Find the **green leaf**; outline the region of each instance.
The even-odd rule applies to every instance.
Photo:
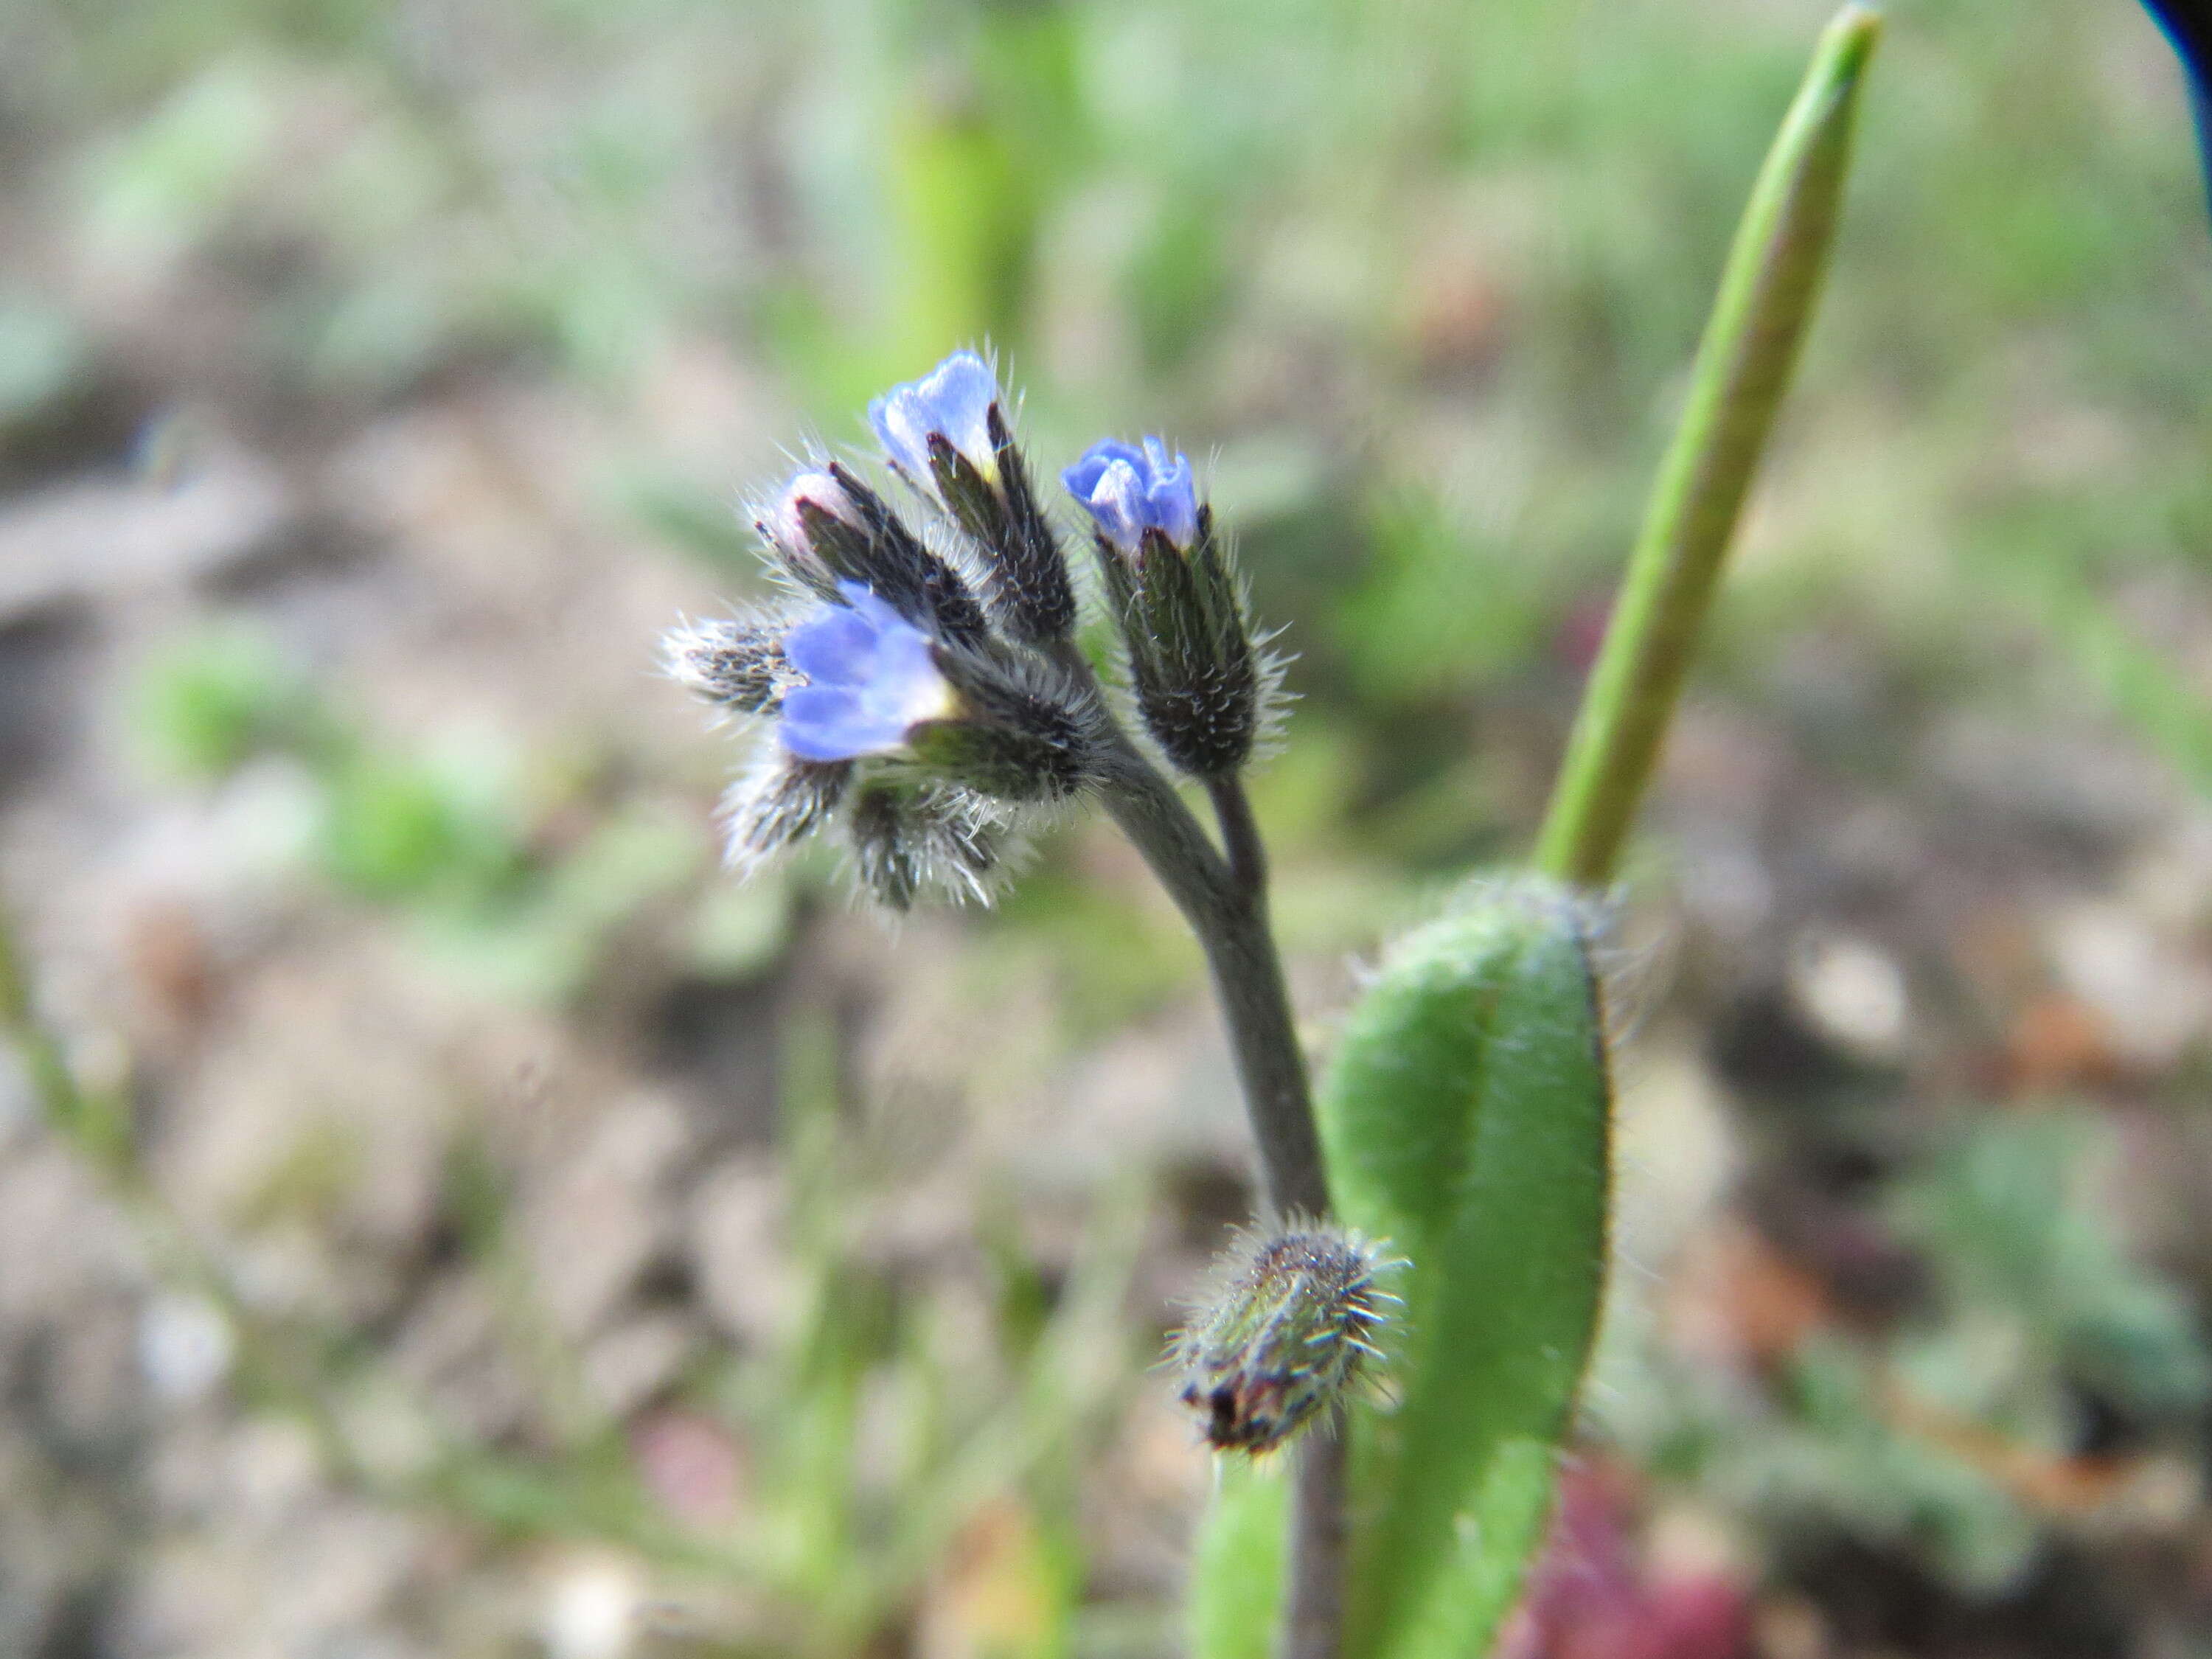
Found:
[[[1346,1653],[1408,1659],[1479,1653],[1511,1602],[1548,1510],[1553,1452],[1567,1427],[1596,1326],[1603,1279],[1609,1178],[1610,1091],[1598,987],[1589,963],[1587,908],[1564,888],[1533,876],[1475,890],[1468,904],[1406,939],[1353,1013],[1321,1098],[1322,1130],[1343,1217],[1406,1256],[1404,1331],[1389,1370],[1395,1408],[1365,1407],[1355,1417],[1353,1480],[1358,1515],[1351,1575]]]
[[[1218,1482],[1193,1549],[1188,1616],[1190,1659],[1268,1659],[1281,1589],[1286,1534],[1289,1484],[1286,1459],[1258,1465],[1240,1457],[1218,1461]]]

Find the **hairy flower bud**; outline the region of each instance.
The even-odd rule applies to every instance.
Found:
[[[889,908],[903,913],[921,892],[932,889],[987,902],[990,895],[989,879],[1000,863],[1000,826],[982,803],[965,792],[911,784],[893,777],[879,777],[866,782],[855,794],[846,822],[858,876],[869,892]]]
[[[952,783],[1015,803],[1066,799],[1093,780],[1100,751],[1102,713],[1094,698],[1054,668],[1000,652],[964,652],[949,648],[939,651],[935,659],[959,699],[959,718],[921,726],[912,735],[912,746],[921,763]]]
[[[843,583],[857,583],[876,594],[910,622],[948,640],[971,643],[987,637],[988,623],[966,583],[949,562],[923,543],[884,501],[842,464],[833,463],[797,473],[763,509],[756,523],[788,576],[823,599],[836,600]]]
[[[1302,1224],[1275,1231],[1251,1230],[1239,1235],[1218,1267],[1214,1289],[1176,1337],[1170,1354],[1183,1373],[1179,1399],[1200,1416],[1206,1438],[1217,1450],[1264,1454],[1287,1443],[1352,1386],[1380,1355],[1377,1339],[1397,1298],[1378,1286],[1378,1278],[1397,1265],[1383,1248],[1347,1231],[1324,1224]]]
[[[784,690],[798,679],[782,650],[788,620],[769,615],[685,623],[671,630],[663,640],[664,666],[670,677],[714,703],[747,714],[773,712]]]
[[[1140,448],[1112,441],[1098,443],[1063,475],[1063,482],[1093,519],[1097,556],[1106,594],[1127,649],[1131,683],[1147,728],[1176,767],[1197,776],[1226,776],[1249,761],[1260,728],[1267,668],[1253,641],[1233,568],[1214,531],[1211,509],[1197,501],[1188,459],[1149,437]]]
[[[760,526],[774,545],[787,557],[803,558],[811,555],[812,535],[807,520],[811,514],[830,519],[832,527],[865,534],[868,526],[859,506],[834,471],[825,467],[810,467],[792,477],[775,499]]]
[[[897,387],[870,405],[870,421],[891,464],[917,489],[932,496],[986,554],[987,596],[993,611],[1012,638],[1036,645],[1071,636],[1077,616],[1073,585],[1062,549],[1035,497],[1025,464],[1013,440],[992,368],[973,352],[954,353],[922,380]]]
[[[726,863],[742,872],[756,870],[775,854],[828,822],[843,799],[850,783],[854,766],[847,761],[813,761],[772,749],[726,792],[718,816],[724,833]]]

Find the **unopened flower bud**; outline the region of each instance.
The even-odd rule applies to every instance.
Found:
[[[714,703],[747,714],[772,712],[783,690],[798,678],[783,653],[783,638],[788,622],[775,617],[755,616],[738,618],[686,622],[667,633],[663,642],[665,669],[671,678]]]
[[[866,526],[859,508],[834,473],[823,468],[811,468],[793,476],[775,499],[763,526],[775,545],[787,556],[805,556],[811,553],[811,533],[806,520],[812,514],[820,514],[853,531],[865,532]]]
[[[726,863],[738,872],[755,871],[787,847],[826,823],[848,792],[854,768],[849,761],[813,761],[777,750],[769,750],[754,769],[732,785],[724,798],[718,817],[724,833]]]
[[[1092,518],[1103,587],[1127,650],[1131,684],[1148,730],[1176,768],[1200,777],[1233,774],[1249,760],[1260,729],[1267,672],[1252,638],[1235,573],[1215,533],[1211,509],[1197,500],[1188,458],[1149,436],[1140,447],[1109,441],[1097,445],[1062,475],[1064,483]]]
[[[1346,1394],[1380,1356],[1378,1340],[1395,1297],[1378,1286],[1378,1278],[1397,1265],[1382,1248],[1349,1231],[1322,1224],[1300,1224],[1278,1231],[1253,1230],[1239,1236],[1218,1267],[1215,1288],[1175,1340],[1172,1356],[1183,1373],[1179,1399],[1200,1416],[1205,1437],[1217,1450],[1264,1454],[1285,1443]]]
[[[1070,636],[1077,617],[1073,589],[1062,550],[1034,495],[1020,451],[1013,441],[992,368],[972,351],[951,356],[925,380],[895,388],[870,405],[869,420],[890,461],[916,489],[933,497],[987,555],[987,594],[992,611],[1015,639],[1037,645]]]
[[[921,892],[933,889],[954,898],[988,902],[989,879],[1000,863],[1000,827],[973,795],[883,777],[871,780],[856,793],[847,822],[858,876],[867,890],[889,909],[904,912]]]
[[[989,632],[983,613],[959,574],[908,528],[886,502],[848,469],[835,462],[797,473],[761,511],[756,525],[790,578],[822,598],[836,602],[843,584],[856,583],[879,597],[907,620],[949,641],[979,641]]]

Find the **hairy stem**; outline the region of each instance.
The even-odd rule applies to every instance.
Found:
[[[1342,1630],[1348,1522],[1346,1480],[1349,1443],[1349,1417],[1340,1404],[1332,1408],[1328,1421],[1308,1433],[1294,1449],[1293,1486],[1288,1543],[1289,1575],[1278,1645],[1279,1659],[1332,1659],[1339,1649]]]
[[[1660,471],[1607,635],[1582,703],[1537,851],[1540,867],[1585,886],[1609,880],[1670,719],[1744,500],[1754,476],[1817,297],[1845,177],[1858,92],[1881,26],[1879,13],[1850,3],[1831,22],[1761,171],[1732,245],[1679,426]]]
[[[1107,810],[1145,859],[1188,920],[1204,950],[1228,1035],[1259,1154],[1264,1212],[1273,1218],[1326,1218],[1332,1208],[1307,1072],[1268,916],[1266,852],[1241,781],[1231,775],[1206,782],[1222,832],[1223,850],[1217,850],[1171,784],[1110,720],[1109,753],[1103,793]],[[1279,1659],[1335,1659],[1340,1643],[1346,1534],[1345,1478],[1346,1428],[1340,1410],[1328,1426],[1309,1434],[1295,1455],[1292,1516],[1288,1545],[1287,1590],[1277,1649]],[[1103,699],[1092,669],[1071,641],[1054,649],[1061,665]]]
[[[1207,959],[1258,1149],[1264,1209],[1272,1215],[1324,1218],[1329,1211],[1328,1188],[1305,1064],[1268,918],[1263,848],[1240,781],[1232,776],[1209,781],[1209,790],[1221,818],[1227,855],[1218,850],[1170,782],[1109,714],[1102,723],[1108,746],[1102,793],[1107,811],[1140,853],[1191,926]],[[1058,664],[1108,707],[1094,672],[1073,641],[1051,647]]]
[[[1264,896],[1267,878],[1266,850],[1240,776],[1231,774],[1206,779],[1206,785],[1220,827],[1231,877],[1241,890]]]
[[[1111,761],[1103,795],[1107,810],[1145,858],[1190,923],[1206,957],[1257,1144],[1264,1206],[1273,1216],[1325,1217],[1330,1208],[1321,1147],[1314,1119],[1308,1077],[1268,918],[1264,879],[1249,882],[1218,853],[1170,784],[1124,738]]]

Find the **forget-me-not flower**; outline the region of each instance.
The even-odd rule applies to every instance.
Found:
[[[995,374],[988,363],[974,351],[963,350],[947,357],[927,377],[896,386],[869,404],[868,421],[889,459],[921,488],[931,488],[933,477],[928,440],[939,434],[987,481],[996,478],[997,464],[988,413],[1000,395]]]
[[[860,583],[838,584],[843,604],[827,605],[790,629],[782,640],[784,657],[809,683],[786,691],[780,703],[777,735],[785,750],[808,761],[839,761],[890,752],[902,746],[911,728],[922,722],[949,718],[955,711],[956,695],[935,664],[929,638]]]
[[[1078,615],[1073,590],[1059,541],[1031,487],[1026,467],[1007,423],[994,369],[973,350],[961,350],[943,360],[927,377],[893,389],[871,404],[868,418],[889,461],[907,481],[933,501],[982,555],[977,571],[987,605],[1004,631],[1023,645],[1047,645],[1071,637]]]
[[[1149,732],[1177,769],[1201,777],[1228,776],[1248,762],[1265,715],[1274,668],[1256,649],[1228,549],[1212,532],[1209,511],[1199,501],[1188,459],[1156,436],[1136,444],[1100,441],[1062,474],[1062,482],[1093,520],[1103,596],[1120,627],[1130,686]]]
[[[1183,453],[1169,451],[1162,439],[1147,436],[1139,447],[1113,441],[1098,442],[1062,475],[1063,483],[1091,515],[1102,535],[1121,553],[1135,555],[1147,530],[1159,530],[1177,549],[1188,550],[1198,534],[1199,510],[1190,465]]]
[[[868,416],[890,468],[923,499],[895,505],[858,466],[823,454],[806,459],[752,510],[783,597],[726,618],[680,623],[664,641],[668,672],[724,714],[756,715],[764,728],[753,759],[726,794],[719,816],[732,868],[748,872],[817,830],[840,834],[861,885],[884,905],[903,910],[921,891],[983,898],[1032,811],[1104,785],[1127,745],[1074,640],[1077,600],[1060,536],[1036,495],[991,366],[974,351],[961,351],[872,403]],[[1088,465],[1085,500],[1099,520],[1104,599],[1129,650],[1133,684],[1148,725],[1177,768],[1211,777],[1234,769],[1249,751],[1264,690],[1228,556],[1191,489],[1188,463],[1155,440],[1140,448],[1104,445]],[[1182,556],[1147,561],[1117,550],[1106,528],[1175,538]]]

